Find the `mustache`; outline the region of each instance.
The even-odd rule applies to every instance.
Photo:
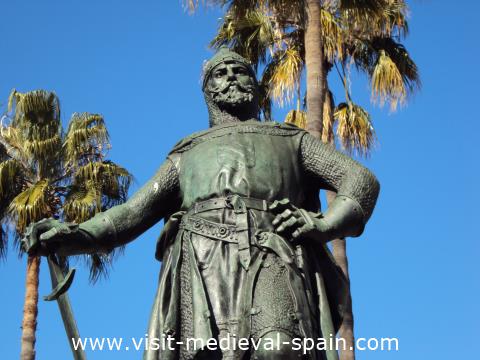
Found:
[[[242,92],[247,93],[253,93],[255,88],[253,85],[243,85],[236,81],[232,81],[234,82],[227,83],[225,86],[216,88],[211,91],[217,94],[221,94],[219,93],[225,94],[229,91],[234,87],[235,87]]]

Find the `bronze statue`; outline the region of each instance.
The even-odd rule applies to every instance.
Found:
[[[170,339],[169,346],[153,346],[145,352],[144,359],[299,359],[326,359],[328,352],[314,349],[305,352],[290,345],[294,339],[333,337],[340,326],[345,295],[345,278],[332,260],[326,243],[333,238],[360,235],[373,210],[380,186],[374,176],[361,165],[293,125],[258,121],[258,84],[249,62],[237,54],[223,48],[205,65],[203,89],[210,116],[210,129],[186,137],[175,146],[152,179],[124,204],[112,208],[79,225],[62,223],[52,219],[43,220],[32,227],[22,244],[30,254],[51,254],[70,255],[110,250],[131,241],[161,219],[167,220],[157,244],[156,257],[163,264],[148,331],[150,339]],[[252,343],[226,348],[199,347],[210,339],[228,339],[251,339]],[[335,190],[338,194],[325,213],[320,213],[319,189]],[[251,346],[258,340],[277,344],[272,349]],[[197,345],[194,349],[185,345],[189,339],[195,339]]]

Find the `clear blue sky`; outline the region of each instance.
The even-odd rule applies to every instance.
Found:
[[[445,0],[431,1],[411,1],[410,37],[405,42],[421,71],[423,88],[402,111],[392,114],[369,105],[368,85],[363,81],[356,83],[352,91],[356,99],[371,110],[380,143],[370,160],[364,162],[380,178],[382,190],[376,210],[363,236],[348,242],[357,337],[397,337],[400,341],[400,352],[359,352],[357,359],[458,359],[475,357],[480,332],[478,262],[480,183],[478,136],[480,129],[477,105],[479,44],[477,27],[480,4],[472,1],[461,6]],[[207,114],[200,88],[201,65],[211,54],[207,45],[217,26],[219,11],[209,11],[190,16],[183,11],[180,0],[96,1],[25,0],[21,1],[3,1],[1,5],[0,102],[3,110],[10,90],[15,87],[21,92],[41,88],[55,91],[61,99],[64,122],[68,120],[72,112],[97,112],[105,115],[113,146],[111,158],[129,169],[137,179],[133,191],[153,174],[173,144],[182,137],[207,126]],[[86,268],[80,267],[70,293],[81,334],[86,337],[144,337],[161,265],[154,258],[155,241],[161,227],[157,225],[128,246],[124,256],[117,261],[109,279],[93,286],[88,283]],[[19,260],[12,248],[5,263],[0,264],[0,355],[2,359],[18,359],[24,289],[25,259]],[[37,341],[38,359],[68,359],[70,353],[56,304],[40,301]],[[140,359],[142,352],[89,352],[89,359]],[[48,294],[51,288],[45,262],[41,271],[40,294]]]

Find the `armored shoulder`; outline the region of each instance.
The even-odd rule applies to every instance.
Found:
[[[212,128],[192,134],[179,141],[174,147],[169,154],[169,158],[175,153],[181,153],[191,149],[200,143],[215,138],[237,133],[255,133],[276,136],[294,136],[301,133],[305,133],[305,131],[291,124],[272,122],[261,122],[257,120],[250,120],[243,122],[233,122],[216,126]]]

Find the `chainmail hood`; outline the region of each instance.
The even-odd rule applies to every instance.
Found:
[[[205,88],[207,81],[211,74],[211,72],[218,64],[231,61],[239,63],[244,65],[249,71],[252,77],[256,80],[256,76],[255,72],[252,67],[251,63],[246,59],[237,53],[232,51],[226,46],[222,46],[212,58],[204,65],[203,72],[203,80],[202,89],[206,89]]]
[[[256,78],[255,73],[249,61],[238,54],[230,50],[226,47],[221,47],[217,53],[208,61],[204,67],[203,76],[203,83],[202,88],[209,114],[209,123],[210,127],[230,122],[252,120],[258,120],[259,115],[258,96],[258,82]],[[207,89],[206,85],[211,75],[213,69],[218,65],[224,62],[231,62],[233,61],[244,65],[248,70],[255,83],[256,89],[253,100],[249,106],[240,111],[240,109],[236,111],[229,111],[221,109],[213,99],[212,94]]]

